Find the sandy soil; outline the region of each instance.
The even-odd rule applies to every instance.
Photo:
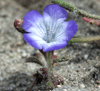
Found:
[[[26,58],[31,56],[35,53],[39,53],[39,51],[34,49],[29,45],[25,43],[24,42],[22,36],[19,32],[17,32],[13,25],[14,20],[22,18],[28,11],[33,9],[37,10],[42,13],[42,9],[47,5],[50,4],[50,0],[0,0],[0,91],[27,91],[27,90],[31,85],[34,80],[33,74],[35,74],[38,69],[42,67],[37,64],[33,63],[26,63]],[[64,80],[64,85],[61,85],[61,88],[57,88],[52,90],[55,91],[100,91],[100,47],[94,44],[82,43],[79,44],[77,43],[73,44],[69,44],[64,48],[60,50],[55,51],[55,55],[59,57],[66,57],[60,60],[63,60],[63,62],[59,62],[54,68],[53,67],[55,75],[58,74],[62,76]],[[66,20],[75,20],[77,23],[78,27],[78,31],[75,36],[83,37],[87,37],[100,35],[100,29],[96,26],[92,26],[89,24],[85,22],[83,22],[81,17],[78,17],[78,15],[72,12],[68,12],[68,19]],[[100,15],[100,0],[63,0],[70,3],[76,7],[83,10],[87,11],[89,13]],[[45,82],[40,83],[42,84],[35,85],[32,91],[46,91],[45,88]],[[40,53],[40,58],[42,62],[44,59]]]

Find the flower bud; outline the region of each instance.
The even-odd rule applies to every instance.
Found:
[[[98,26],[99,28],[100,26],[100,20],[88,18],[86,17],[81,18],[84,20],[82,21],[85,21],[91,24],[94,24]]]
[[[23,18],[22,18],[18,20],[16,18],[14,22],[14,27],[19,31],[17,32],[25,33],[29,33],[25,31],[22,27],[23,22]]]

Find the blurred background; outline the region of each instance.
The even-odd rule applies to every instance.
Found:
[[[27,63],[25,62],[26,58],[31,56],[35,53],[37,53],[42,62],[44,59],[37,49],[36,50],[26,43],[26,45],[23,41],[22,34],[21,34],[17,31],[16,30],[13,25],[15,19],[19,19],[23,17],[28,11],[33,10],[37,10],[42,14],[43,9],[46,5],[51,4],[51,0],[0,0],[0,91],[26,91],[26,90],[34,80],[34,78],[32,78],[33,74],[41,67],[37,64],[31,63]],[[65,61],[66,62],[59,63],[54,67],[54,71],[57,73],[62,75],[62,76],[65,80],[65,87],[66,89],[68,85],[70,89],[75,89],[75,88],[80,90],[85,89],[85,91],[99,91],[100,83],[100,71],[99,73],[100,67],[100,47],[94,44],[82,43],[79,44],[77,43],[73,44],[69,44],[64,48],[60,50],[55,51],[55,56],[56,54],[58,58],[59,57],[63,56]],[[87,37],[100,35],[100,28],[94,25],[91,26],[91,25],[87,23],[82,21],[82,18],[78,16],[75,12],[71,12],[67,11],[68,12],[68,16],[67,21],[71,20],[75,20],[78,26],[78,30],[75,36],[82,37]],[[65,0],[63,1],[68,2],[78,8],[88,12],[89,13],[93,14],[100,15],[100,0]],[[38,88],[37,85],[34,89]]]

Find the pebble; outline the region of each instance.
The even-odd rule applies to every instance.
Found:
[[[90,44],[84,43],[83,42],[83,46],[86,47]]]
[[[0,77],[0,81],[3,81],[5,79],[2,77]]]
[[[68,91],[65,89],[63,89],[63,91]]]
[[[85,88],[85,85],[83,84],[81,84],[79,85],[81,89]]]
[[[27,57],[27,53],[25,52],[22,53],[22,58],[23,58]]]
[[[15,54],[11,53],[10,52],[9,57],[14,57],[14,55]]]
[[[0,48],[0,53],[5,53],[5,51],[1,49]]]
[[[88,57],[88,55],[86,53],[84,56],[84,59],[87,59]]]
[[[17,52],[21,53],[22,50],[18,48],[17,51]]]
[[[62,85],[57,85],[58,88],[62,87],[60,86]]]
[[[99,84],[100,84],[100,80],[95,81]]]

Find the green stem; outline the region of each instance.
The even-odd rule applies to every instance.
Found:
[[[52,67],[52,63],[50,62],[52,62],[51,58],[52,60],[51,55],[51,51],[50,51],[46,53],[46,60],[48,64],[48,68],[50,68],[50,71],[53,71]]]
[[[51,52],[46,52],[46,59],[48,67],[48,71],[47,69],[48,73],[47,71],[48,76],[48,80],[47,85],[52,88],[55,88],[53,83],[52,80],[53,69],[52,68],[52,57],[51,59],[52,55],[51,57]]]
[[[67,43],[77,43],[90,42],[100,40],[100,36],[95,36],[97,37],[74,37]]]
[[[68,3],[63,1],[64,0],[51,0],[52,3],[57,4],[58,4],[64,8],[70,11],[74,12],[83,17],[88,17],[89,18],[96,19],[100,20],[100,16],[95,15],[91,14],[88,14],[88,13],[81,10],[80,10],[72,5]]]

